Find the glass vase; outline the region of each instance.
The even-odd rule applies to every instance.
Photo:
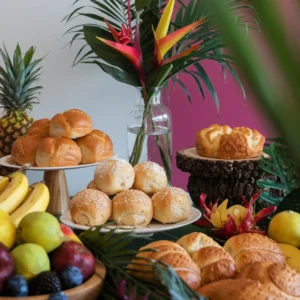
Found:
[[[136,102],[130,111],[130,119],[127,126],[128,138],[128,151],[129,161],[133,166],[142,161],[154,160],[164,167],[168,177],[169,184],[171,184],[172,164],[172,126],[171,113],[168,107],[163,103],[162,98],[161,88],[136,88]]]

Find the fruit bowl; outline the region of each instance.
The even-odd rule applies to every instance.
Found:
[[[83,299],[94,300],[98,299],[101,290],[103,286],[104,280],[106,273],[106,269],[104,265],[101,261],[97,260],[95,274],[89,279],[81,285],[75,288],[64,291],[69,300],[81,300]],[[48,300],[49,295],[41,295],[37,296],[30,296],[20,298],[23,300]],[[0,295],[0,300],[13,300],[18,298],[12,297],[1,297]]]

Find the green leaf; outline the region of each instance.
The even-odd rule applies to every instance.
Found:
[[[171,71],[173,67],[173,65],[171,64],[167,64],[157,69],[151,73],[149,75],[146,82],[146,86],[149,87],[159,87],[163,86]]]
[[[290,193],[283,199],[278,207],[276,212],[279,213],[283,211],[287,211],[289,210],[300,213],[300,200],[299,202],[300,196],[300,187]]]
[[[30,47],[28,51],[25,53],[23,61],[24,61],[25,68],[27,68],[27,67],[30,63],[32,59],[35,52],[35,49],[32,45],[32,47]]]
[[[115,79],[120,82],[125,83],[129,85],[135,86],[139,86],[139,80],[137,74],[138,73],[126,72],[122,70],[108,65],[95,60],[94,59],[93,63],[98,65],[103,71],[111,76]]]
[[[258,180],[256,183],[259,187],[271,189],[284,190],[285,188],[286,187],[282,184],[272,180],[266,179],[260,179],[262,180]]]

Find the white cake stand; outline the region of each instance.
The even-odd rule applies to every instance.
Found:
[[[96,166],[102,162],[100,162],[89,164],[81,164],[76,166],[60,167],[48,167],[42,168],[29,165],[22,166],[15,164],[12,160],[10,155],[0,158],[0,165],[11,168],[27,170],[34,171],[43,171],[44,175],[43,179],[49,190],[50,196],[50,201],[48,206],[47,211],[52,214],[58,216],[69,210],[70,204],[70,197],[66,177],[65,170],[71,170],[90,167]],[[116,157],[117,155],[116,153],[111,157]]]

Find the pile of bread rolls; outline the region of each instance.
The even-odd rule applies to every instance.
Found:
[[[245,127],[236,127],[232,129],[228,125],[223,126],[216,124],[214,124],[209,127],[201,130],[197,133],[195,141],[196,150],[200,156],[211,158],[224,159],[243,159],[260,157],[262,154],[265,141],[265,137],[256,130]]]
[[[111,217],[118,226],[123,226],[146,227],[153,219],[164,224],[169,223],[175,223],[186,220],[190,214],[191,206],[191,201],[186,192],[180,188],[172,187],[168,187],[168,183],[167,176],[163,167],[153,162],[142,162],[133,167],[130,163],[123,159],[117,158],[111,158],[100,163],[96,168],[94,174],[94,180],[90,182],[86,190],[78,192],[72,199],[70,207],[70,212],[73,222],[83,225],[90,226],[104,225]]]
[[[196,232],[184,236],[175,243],[168,241],[157,241],[144,246],[128,267],[128,271],[141,278],[152,282],[156,281],[152,266],[151,260],[158,261],[172,266],[185,283],[202,295],[206,296],[211,300],[233,300],[254,299],[258,300],[273,299],[300,299],[300,273],[286,264],[284,256],[276,242],[260,234],[250,233],[241,234],[228,239],[223,248],[211,238],[202,233]]]
[[[35,121],[29,129],[28,134],[16,140],[13,145],[11,155],[11,159],[16,163],[20,165],[30,164],[40,167],[60,167],[75,166],[81,164],[89,164],[105,160],[113,155],[113,145],[109,136],[100,130],[93,130],[93,126],[91,118],[83,111],[76,109],[72,109],[55,115],[51,120],[46,118]]]

